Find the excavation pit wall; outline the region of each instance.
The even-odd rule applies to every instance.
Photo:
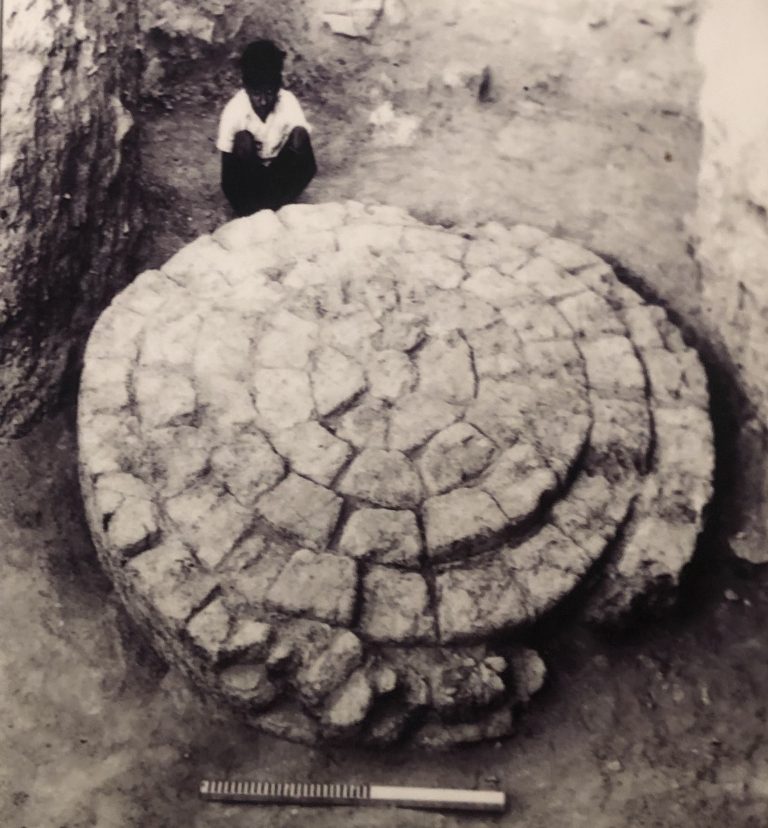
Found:
[[[0,214],[4,227],[0,247],[5,272],[0,287],[0,434],[18,435],[45,414],[55,411],[74,387],[85,338],[96,317],[112,297],[135,276],[140,237],[148,220],[142,213],[142,177],[139,154],[140,104],[143,96],[160,94],[175,72],[186,72],[203,56],[211,64],[225,65],[246,37],[270,35],[295,45],[290,57],[309,67],[310,37],[319,25],[318,13],[299,1],[277,11],[249,3],[119,2],[107,0],[94,6],[80,0],[33,0],[20,8],[5,4],[3,33],[2,162],[0,166]]]
[[[664,313],[621,284],[606,263],[578,245],[520,224],[509,229],[493,222],[461,234],[425,225],[399,209],[348,202],[286,207],[229,223],[185,247],[159,270],[144,272],[102,315],[89,340],[80,395],[79,422],[81,477],[89,523],[102,561],[131,614],[148,630],[158,648],[212,698],[230,705],[260,729],[301,741],[352,740],[384,745],[405,738],[433,747],[506,735],[514,728],[516,711],[541,686],[545,668],[536,653],[521,644],[540,621],[581,590],[580,616],[611,625],[646,603],[669,599],[693,552],[711,490],[713,454],[706,381],[701,364]]]
[[[0,392],[0,433],[15,434],[41,414],[56,407],[66,379],[93,319],[115,293],[134,276],[131,257],[141,225],[137,184],[137,137],[132,114],[137,101],[139,80],[137,3],[104,2],[95,7],[87,2],[54,3],[48,0],[35,0],[22,8],[4,9],[3,47],[5,68],[2,107],[2,166],[0,170],[1,213],[4,226],[0,248],[5,270],[0,290],[0,369],[4,378]]]

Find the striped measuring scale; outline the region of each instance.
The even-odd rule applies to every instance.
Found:
[[[362,784],[291,783],[244,780],[203,780],[200,785],[200,795],[203,799],[211,801],[263,804],[389,806],[437,810],[452,810],[502,812],[506,809],[506,795],[503,791],[422,787],[391,786]]]

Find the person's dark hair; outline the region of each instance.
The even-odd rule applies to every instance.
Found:
[[[263,39],[249,43],[245,48],[241,56],[240,65],[243,85],[247,88],[256,88],[264,86],[271,86],[280,87],[282,83],[282,76],[285,54],[275,43],[270,40]]]

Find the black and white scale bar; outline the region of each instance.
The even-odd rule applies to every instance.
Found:
[[[203,799],[213,801],[248,803],[274,803],[308,805],[379,805],[439,810],[444,809],[493,812],[503,812],[506,808],[506,794],[500,791],[463,789],[410,787],[358,784],[282,783],[246,780],[203,780],[200,785],[200,794]]]

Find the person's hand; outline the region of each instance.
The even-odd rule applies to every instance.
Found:
[[[249,160],[259,158],[262,148],[262,143],[255,139],[249,131],[243,130],[236,133],[233,145],[233,153],[239,160]]]

